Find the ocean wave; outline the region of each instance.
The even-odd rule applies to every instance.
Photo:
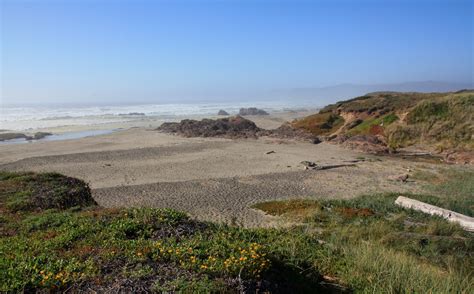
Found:
[[[0,110],[0,129],[22,130],[26,130],[64,126],[79,125],[90,125],[128,121],[131,119],[142,119],[151,117],[161,119],[171,119],[175,120],[181,118],[190,117],[209,116],[216,115],[220,109],[224,109],[231,114],[237,114],[242,107],[257,107],[265,110],[268,112],[279,112],[291,109],[300,109],[306,105],[296,104],[289,102],[274,102],[266,101],[264,102],[218,103],[184,104],[151,104],[129,105],[93,106],[82,107],[72,106],[68,107],[64,106],[58,107],[51,106],[23,107],[2,107]]]

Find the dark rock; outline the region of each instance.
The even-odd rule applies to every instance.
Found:
[[[37,132],[33,135],[32,139],[37,140],[44,138],[48,136],[52,135],[52,133],[46,132]]]
[[[213,137],[236,138],[255,138],[265,136],[282,139],[293,139],[309,141],[315,144],[320,142],[317,137],[303,129],[297,129],[292,127],[290,123],[286,123],[274,130],[267,130],[259,128],[251,121],[240,116],[236,116],[234,117],[224,118],[215,120],[211,119],[204,119],[200,121],[187,119],[177,123],[163,123],[157,130],[168,133],[175,133],[187,137]]]
[[[0,134],[0,141],[4,141],[16,139],[26,139],[30,138],[30,137],[22,133],[2,133],[4,134]]]
[[[312,140],[313,145],[314,144],[318,144],[322,143],[322,140],[318,137],[314,138]]]
[[[230,114],[224,110],[223,111],[222,109],[218,111],[218,115],[224,115],[225,116]]]
[[[240,116],[236,116],[234,117],[224,118],[215,120],[209,119],[204,119],[200,121],[187,119],[177,123],[163,123],[157,130],[168,133],[175,133],[187,137],[213,137],[236,138],[257,138],[260,132],[264,131],[256,126],[255,123]]]
[[[46,132],[36,132],[35,134],[31,136],[21,133],[8,133],[0,134],[0,141],[4,141],[16,139],[34,140],[38,140],[44,138],[44,137],[52,135],[52,133]]]
[[[119,116],[145,116],[145,113],[137,112],[131,112],[127,114],[119,114]]]
[[[261,109],[255,108],[256,107],[251,107],[249,108],[241,108],[239,111],[239,115],[243,116],[250,115],[269,115],[269,113]]]

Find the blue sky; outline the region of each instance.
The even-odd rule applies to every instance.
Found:
[[[429,80],[465,83],[473,82],[473,1],[415,1],[182,1],[114,1],[110,0],[56,1],[23,1],[1,0],[1,60],[2,102],[7,103],[79,102],[160,102],[214,99],[256,99],[263,93],[280,89],[327,86],[344,83],[371,84]]]

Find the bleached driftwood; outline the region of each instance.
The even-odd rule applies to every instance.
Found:
[[[396,200],[395,203],[400,206],[407,208],[412,209],[426,213],[432,215],[437,215],[442,217],[449,221],[458,223],[467,231],[474,232],[474,218],[452,211],[445,209],[432,205],[416,200],[408,198],[403,196],[399,196]]]

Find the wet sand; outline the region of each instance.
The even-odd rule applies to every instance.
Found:
[[[278,199],[313,198],[347,198],[366,193],[389,191],[408,192],[421,191],[421,186],[415,182],[401,183],[388,180],[389,176],[405,173],[407,168],[413,169],[422,165],[397,159],[385,158],[357,163],[355,167],[344,167],[320,171],[304,169],[300,162],[306,160],[315,162],[321,165],[338,164],[366,155],[324,143],[316,145],[304,142],[289,141],[267,138],[240,140],[209,138],[184,138],[144,128],[133,128],[111,134],[72,140],[0,146],[0,169],[12,171],[54,171],[85,180],[90,184],[95,198],[100,205],[107,207],[143,206],[154,207],[169,207],[188,212],[191,216],[203,220],[223,222],[236,222],[245,226],[272,226],[277,224],[277,220],[249,207],[255,203]],[[281,124],[278,120],[260,118],[261,124]]]

